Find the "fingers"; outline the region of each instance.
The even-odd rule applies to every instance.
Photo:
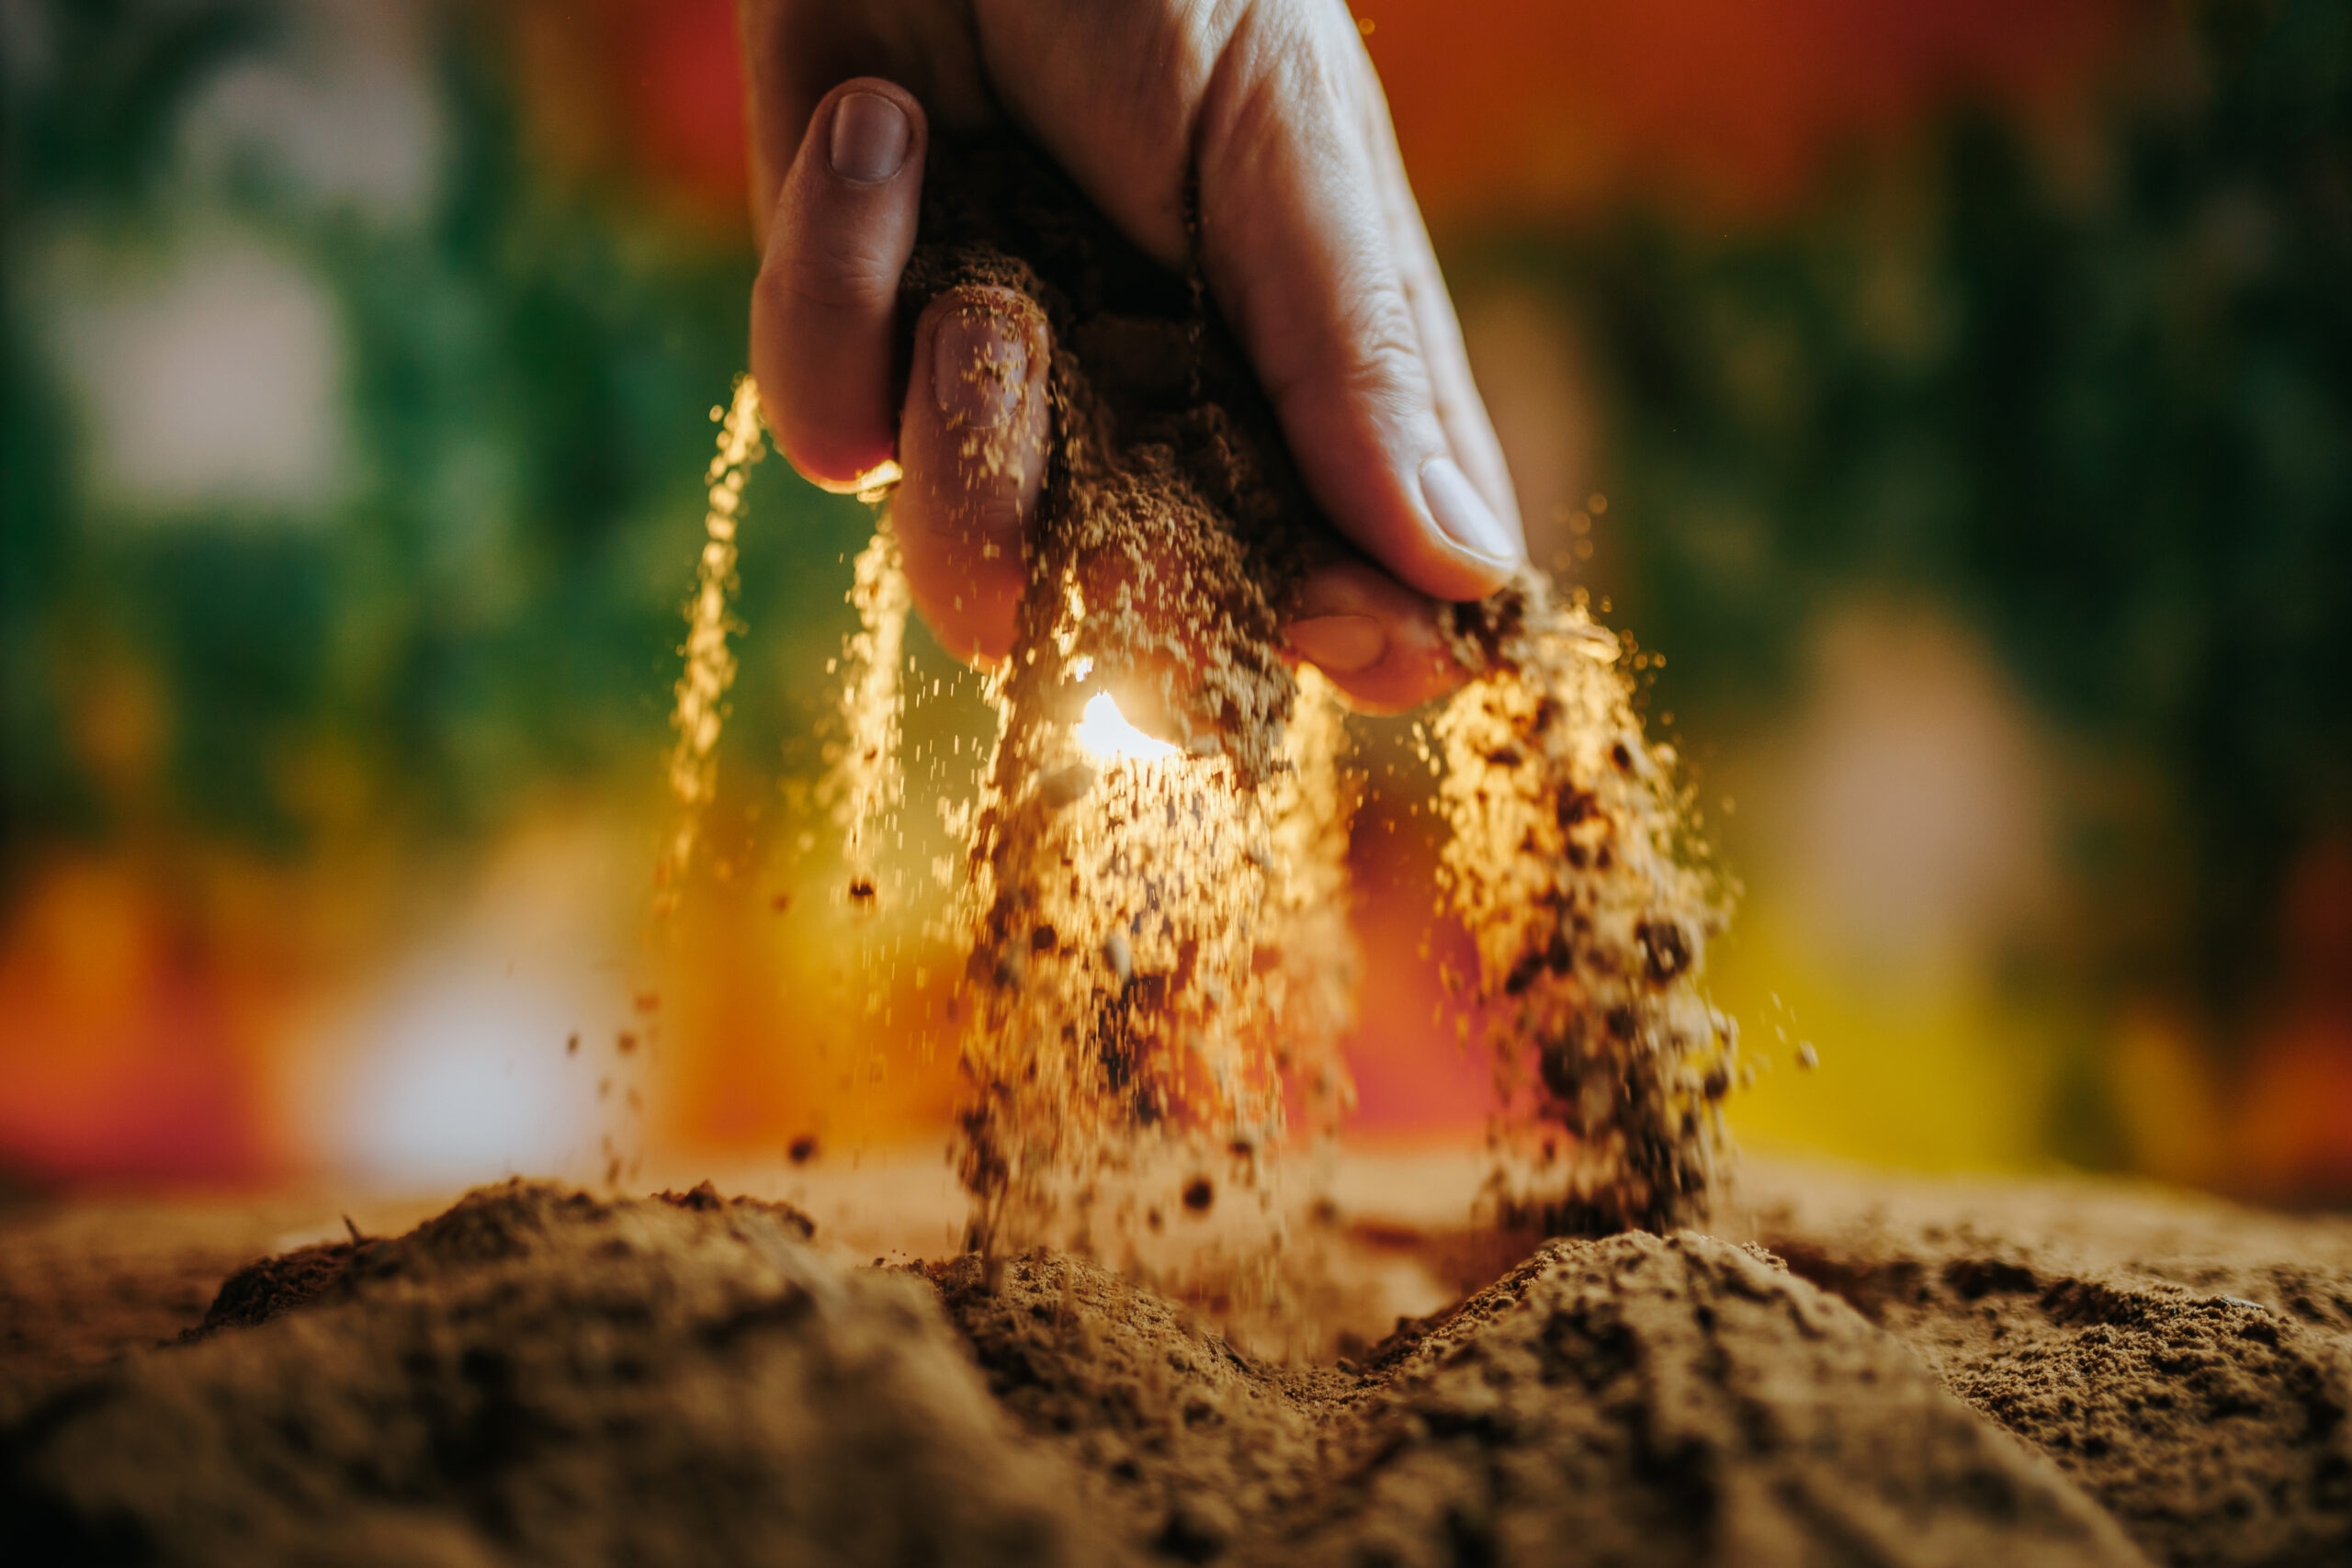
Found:
[[[843,83],[819,102],[781,186],[752,304],[752,363],[764,417],[782,451],[802,475],[831,489],[853,488],[893,454],[892,366],[898,282],[915,242],[927,128],[922,108],[904,89],[873,77]]]
[[[895,494],[892,512],[912,596],[944,645],[960,658],[993,661],[1010,651],[1025,577],[1023,543],[1044,477],[1050,421],[1048,329],[1041,312],[1026,296],[1005,288],[968,287],[949,291],[928,306],[917,324],[899,438],[904,476]]]
[[[1310,570],[1285,635],[1294,655],[1323,671],[1360,712],[1388,713],[1412,708],[1459,685],[1464,677],[1438,637],[1433,604],[1367,561],[1350,558],[1327,561]]]
[[[752,358],[765,418],[780,449],[803,476],[830,489],[853,489],[895,456],[904,471],[892,509],[912,594],[944,644],[961,658],[996,660],[1010,649],[1023,580],[1023,539],[1043,479],[1048,422],[1049,346],[1045,321],[1032,302],[1006,289],[960,289],[934,300],[918,322],[902,406],[891,406],[898,285],[915,241],[927,127],[922,108],[905,90],[875,77],[843,83],[818,102],[779,190],[752,306]]]
[[[1509,481],[1359,39],[1341,6],[1245,4],[1186,11],[1046,4],[960,10],[926,0],[876,0],[854,14],[774,0],[745,0],[746,51],[754,106],[755,187],[779,178],[754,309],[753,366],[780,447],[819,483],[849,487],[895,452],[905,470],[895,509],[914,594],[947,645],[967,657],[994,658],[1009,648],[1023,578],[1021,546],[1046,467],[1047,333],[1026,302],[977,291],[937,301],[918,325],[903,407],[889,407],[896,287],[913,242],[928,124],[911,95],[877,77],[848,81],[817,99],[807,89],[831,71],[882,71],[920,88],[947,123],[985,120],[993,102],[1047,145],[1122,226],[1155,254],[1182,258],[1187,169],[1198,172],[1199,261],[1269,389],[1316,499],[1366,554],[1313,572],[1290,633],[1294,652],[1322,666],[1360,706],[1409,706],[1459,681],[1437,639],[1430,598],[1476,598],[1505,582],[1524,554]],[[804,48],[761,47],[788,12]]]
[[[1459,357],[1459,337],[1430,262],[1413,286],[1436,300],[1418,313],[1383,198],[1377,158],[1363,133],[1371,76],[1351,28],[1344,40],[1320,35],[1347,18],[1343,7],[1251,7],[1228,40],[1202,102],[1198,132],[1202,264],[1273,400],[1305,478],[1337,525],[1407,585],[1439,599],[1476,599],[1503,585],[1525,551],[1499,462]],[[1471,438],[1458,446],[1444,419],[1421,320],[1430,321],[1446,372],[1447,398]]]

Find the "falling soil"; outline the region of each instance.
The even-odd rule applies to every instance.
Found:
[[[671,726],[676,734],[664,773],[678,814],[657,866],[658,907],[673,908],[678,886],[691,865],[704,811],[715,791],[717,745],[722,724],[723,703],[736,673],[736,661],[728,643],[730,626],[727,599],[735,577],[742,497],[750,468],[764,452],[756,388],[748,376],[738,379],[729,406],[710,411],[719,428],[717,449],[706,470],[705,542],[697,558],[695,589],[688,603],[684,670],[674,687]]]
[[[1769,1248],[1681,1233],[1553,1241],[1453,1307],[1336,1366],[1283,1365],[1250,1357],[1190,1312],[1086,1259],[1057,1253],[857,1269],[820,1249],[797,1212],[711,1191],[617,1201],[520,1181],[478,1191],[408,1235],[302,1249],[236,1273],[191,1332],[58,1385],[0,1431],[0,1533],[14,1562],[878,1564],[906,1562],[1769,1563],[2334,1563],[2352,1549],[2352,1224],[2291,1222],[2133,1195],[2038,1191],[2044,1213],[2089,1220],[2073,1238],[1990,1189],[1860,1190],[1780,1176],[1750,1220]]]
[[[953,288],[1008,290],[1041,316],[1051,338],[1051,437],[1012,654],[988,684],[1001,728],[969,817],[969,850],[944,937],[965,949],[958,1167],[975,1203],[971,1239],[982,1251],[1057,1244],[1141,1265],[1153,1216],[1199,1203],[1198,1168],[1219,1149],[1256,1150],[1239,1182],[1267,1217],[1236,1256],[1280,1252],[1280,1152],[1333,1131],[1352,1093],[1337,1046],[1353,1009],[1344,859],[1354,792],[1336,694],[1289,661],[1278,630],[1310,561],[1350,550],[1307,496],[1248,362],[1199,285],[1136,252],[1048,163],[1012,137],[940,141],[928,163],[921,240],[905,276],[902,321]],[[1722,928],[1726,900],[1688,831],[1672,749],[1646,740],[1616,638],[1529,571],[1487,602],[1431,612],[1467,682],[1435,724],[1441,808],[1453,833],[1434,901],[1474,931],[1479,963],[1459,984],[1477,1003],[1497,1077],[1495,1213],[1557,1232],[1678,1224],[1703,1214],[1724,1143],[1717,1104],[1738,1073],[1735,1033],[1700,991],[1707,940]],[[853,862],[895,803],[896,675],[906,598],[887,525],[859,562],[839,778]],[[1089,742],[1087,720],[1114,700],[1161,755],[1107,753]],[[985,430],[969,435],[972,457],[1009,463]]]
[[[974,285],[1012,291],[1043,317],[1051,337],[1051,441],[1012,655],[990,683],[1001,731],[981,781],[955,939],[966,948],[960,1169],[976,1203],[972,1238],[983,1247],[1054,1242],[1108,1251],[1142,1243],[1149,1218],[1201,1192],[1195,1172],[1208,1152],[1240,1145],[1273,1155],[1295,1110],[1328,1131],[1347,1096],[1336,1040],[1348,1020],[1349,938],[1327,893],[1343,881],[1345,829],[1335,699],[1317,683],[1304,691],[1284,660],[1277,624],[1301,577],[1310,534],[1321,529],[1244,361],[1195,288],[1129,247],[1050,165],[1014,140],[941,144],[927,168],[922,242],[907,269],[905,321],[943,290]],[[1090,745],[1085,719],[1107,703],[1150,735],[1137,755]]]

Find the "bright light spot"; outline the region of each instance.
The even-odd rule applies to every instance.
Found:
[[[855,477],[848,485],[858,500],[870,504],[877,503],[886,499],[903,478],[903,469],[897,460],[887,458],[874,468]]]
[[[600,1122],[593,1068],[566,1058],[564,1044],[583,1010],[555,987],[515,981],[479,956],[444,953],[424,962],[401,977],[380,999],[342,1099],[336,1162],[351,1176],[371,1185],[412,1188],[447,1187],[495,1179],[510,1174],[550,1175],[582,1170]]]
[[[514,1174],[584,1179],[603,1168],[600,1134],[635,1134],[629,1091],[654,1091],[644,1055],[623,1056],[619,1034],[643,1032],[628,975],[600,955],[619,953],[642,908],[632,871],[636,838],[599,819],[549,812],[492,850],[472,883],[432,924],[433,935],[320,1017],[313,1046],[288,1064],[285,1094],[315,1160],[342,1183],[424,1193]]]
[[[1097,761],[1120,760],[1156,761],[1180,756],[1180,748],[1142,732],[1126,720],[1107,691],[1090,698],[1073,731],[1082,749]]]

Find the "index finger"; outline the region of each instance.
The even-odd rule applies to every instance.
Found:
[[[835,0],[738,0],[739,39],[748,111],[750,202],[756,241],[764,249],[775,202],[818,104],[837,85],[854,77],[879,77],[901,85],[922,104],[933,125],[955,130],[986,123],[992,118],[967,7],[943,0],[864,0],[850,6]]]

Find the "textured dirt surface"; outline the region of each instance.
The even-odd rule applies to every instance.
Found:
[[[1723,1216],[1733,1241],[1685,1234],[1551,1242],[1453,1306],[1337,1365],[1284,1365],[1245,1354],[1193,1313],[1092,1263],[1055,1254],[863,1269],[817,1246],[794,1209],[696,1192],[611,1201],[538,1184],[483,1190],[405,1236],[317,1242],[231,1273],[228,1214],[116,1204],[0,1220],[0,1277],[14,1339],[0,1423],[0,1532],[18,1562],[561,1563],[1001,1562],[2334,1564],[2352,1560],[2346,1416],[2352,1382],[2352,1222],[2284,1217],[2111,1185],[1925,1181],[1761,1166]],[[1431,1255],[1470,1268],[1478,1249],[1430,1236]],[[209,1267],[220,1285],[209,1317],[192,1283]]]
[[[1802,1274],[1838,1292],[1901,1339],[1965,1402],[2051,1456],[2160,1561],[2185,1565],[2352,1562],[2352,1223],[2259,1213],[2215,1201],[2081,1182],[1938,1184],[1781,1173],[1755,1183],[1749,1197],[1755,1233]]]
[[[1331,1369],[1269,1364],[1239,1352],[1181,1305],[1137,1289],[1095,1263],[1050,1253],[1007,1263],[991,1291],[981,1259],[971,1254],[930,1269],[951,1319],[965,1335],[994,1395],[1028,1432],[1074,1464],[1090,1504],[1147,1550],[1198,1562],[1220,1554],[1251,1527],[1296,1504],[1312,1490],[1334,1447],[1333,1420],[1360,1395],[1358,1377]]]
[[[58,1203],[29,1196],[0,1213],[0,1422],[15,1416],[49,1386],[96,1370],[123,1351],[173,1337],[199,1322],[228,1274],[261,1256],[292,1250],[292,1235],[323,1240],[322,1214],[336,1235],[344,1235],[334,1203],[290,1194],[261,1197],[190,1197],[174,1201],[125,1197]],[[394,1207],[366,1216],[387,1228],[411,1225],[433,1209]]]
[[[1441,1323],[1374,1356],[1381,1382],[1351,1432],[1351,1459],[1269,1555],[1312,1561],[1429,1563],[1574,1561],[1603,1563],[1889,1562],[2130,1563],[2140,1559],[2122,1533],[2041,1459],[1977,1421],[1894,1343],[1760,1251],[1683,1233],[1553,1243]]]
[[[902,1273],[843,1270],[811,1250],[797,1217],[775,1205],[601,1201],[552,1187],[518,1185],[481,1190],[407,1236],[358,1246],[327,1288],[251,1328],[225,1325],[186,1344],[143,1353],[39,1408],[0,1439],[0,1530],[17,1562],[460,1564],[514,1562],[1006,1563],[1102,1562],[1110,1548],[1066,1502],[1054,1464],[1012,1435],[923,1283]]]

